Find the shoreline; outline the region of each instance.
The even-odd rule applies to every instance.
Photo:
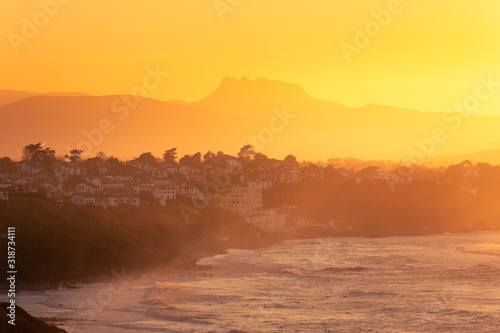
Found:
[[[23,299],[24,295],[26,302],[20,302],[20,306],[24,309],[30,310],[29,314],[36,318],[49,324],[63,328],[67,326],[77,325],[80,319],[74,317],[70,314],[58,314],[58,310],[62,310],[75,311],[76,307],[74,302],[80,300],[83,302],[87,295],[98,295],[100,290],[105,290],[111,285],[113,290],[117,285],[120,291],[122,285],[126,287],[129,283],[136,286],[142,286],[152,279],[159,276],[165,276],[165,279],[179,280],[188,281],[194,279],[201,279],[212,276],[206,271],[215,266],[197,264],[201,259],[208,258],[222,254],[229,254],[231,249],[242,249],[235,247],[229,247],[217,250],[209,250],[197,248],[190,249],[182,254],[180,260],[169,265],[124,276],[124,280],[111,280],[92,283],[86,283],[75,287],[80,291],[72,291],[67,288],[50,289],[42,291],[23,291],[19,296],[19,300]],[[268,244],[264,247],[255,246],[250,250],[256,250],[271,247],[287,241],[301,240],[299,238],[278,240]],[[476,235],[493,233],[499,231],[474,231],[472,232],[461,232],[450,234],[450,236],[459,235],[463,236],[474,232]],[[60,302],[65,306],[59,309],[57,305],[62,296],[72,300],[73,305],[68,305],[65,301]],[[418,238],[415,236],[410,236],[406,235],[398,237],[411,238]],[[367,237],[352,236],[347,238],[359,238],[368,239]],[[308,240],[322,239],[327,237],[317,237]],[[446,232],[433,235],[446,235]],[[389,237],[378,237],[378,239],[384,239]],[[48,301],[53,298],[52,302]],[[171,278],[167,276],[171,274]]]
[[[34,316],[53,325],[58,325],[62,328],[80,324],[78,323],[79,317],[71,313],[58,315],[58,310],[74,310],[79,301],[84,301],[88,295],[95,297],[102,290],[108,289],[106,282],[94,285],[90,285],[86,284],[81,286],[79,291],[66,290],[49,290],[40,294],[32,293],[27,293],[25,306],[21,304],[22,307],[33,311]],[[130,284],[123,290],[123,294],[129,294],[120,300],[121,303],[125,299],[137,299],[137,292],[142,292],[143,288],[148,291],[149,286],[156,286],[155,281],[159,281],[160,285],[165,284],[165,286],[159,287],[168,289],[179,282],[182,284],[189,283],[193,280],[204,281],[208,283],[212,281],[211,274],[205,273],[203,268],[208,268],[213,266],[201,266],[203,269],[182,269],[186,267],[177,266],[178,270],[172,270],[170,266],[144,272],[140,275],[132,278],[134,280],[126,280]],[[435,235],[441,237],[449,245],[446,249],[458,254],[453,257],[459,257],[462,255],[454,250],[460,251],[474,248],[472,244],[476,244],[477,242],[466,244],[463,249],[455,248],[454,242],[451,238],[456,237],[465,240],[469,239],[468,235],[470,231],[450,234],[444,233]],[[230,250],[238,248],[230,247],[219,251],[209,251],[198,249],[192,251],[192,261],[198,262],[204,258],[216,256],[222,254],[231,254]],[[380,237],[377,239],[384,239],[383,244],[390,245],[393,241],[397,244],[420,244],[418,237],[412,236],[401,236],[400,239],[391,240],[386,237]],[[494,232],[486,231],[475,231],[473,239],[479,240],[483,239],[483,235],[491,235],[492,233],[496,236],[487,238],[494,241],[489,243],[483,249],[497,248],[496,241],[498,235],[498,231]],[[437,247],[439,246],[432,236],[427,239],[426,243],[432,243]],[[352,239],[350,242],[359,248],[361,240]],[[293,243],[284,246],[288,248],[296,246],[293,242],[300,239],[288,239]],[[116,281],[111,284],[113,288],[120,285],[120,281]],[[62,308],[56,307],[59,303],[64,304]],[[367,237],[361,237],[365,240],[371,244]],[[299,246],[304,242],[298,241],[297,246]],[[254,247],[253,250],[261,249],[261,247]],[[275,243],[268,246],[272,247],[279,243]],[[85,316],[87,312],[79,314]],[[392,254],[389,248],[387,253]],[[55,315],[49,315],[52,311]],[[399,265],[400,261],[394,262]],[[333,243],[337,243],[333,238]],[[315,242],[311,242],[313,247]],[[227,266],[230,270],[232,266]],[[217,278],[217,273],[213,273]],[[318,239],[313,237],[311,240]],[[477,259],[481,261],[486,259]],[[35,295],[30,298],[29,295]],[[71,302],[65,302],[66,299]],[[147,303],[151,305],[156,303]]]
[[[265,248],[290,240],[320,239],[325,238],[358,238],[373,239],[395,237],[415,237],[450,234],[465,234],[481,232],[498,232],[499,230],[472,230],[468,231],[448,231],[417,233],[389,233],[385,234],[363,233],[356,233],[352,232],[340,234],[311,234],[299,233],[280,235],[274,235],[265,239],[261,242],[239,246],[230,245],[219,248],[208,249],[201,246],[196,246],[180,250],[178,255],[166,263],[156,263],[152,267],[136,269],[132,268],[123,268],[126,272],[127,278],[139,278],[144,275],[160,272],[168,274],[202,271],[211,270],[211,266],[197,264],[200,259],[228,253],[227,250],[234,249],[246,249],[253,250]],[[100,276],[89,277],[89,276],[62,282],[48,282],[41,284],[31,284],[19,289],[19,292],[33,292],[42,293],[46,291],[66,289],[79,289],[82,285],[107,282],[111,282],[116,274],[114,270]],[[489,253],[492,255],[500,256],[500,254]],[[0,290],[1,293],[6,290]]]

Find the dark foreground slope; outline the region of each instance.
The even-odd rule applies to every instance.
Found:
[[[81,281],[93,282],[95,278],[113,276],[113,272],[137,272],[169,264],[176,263],[185,269],[194,268],[195,261],[187,255],[198,252],[218,252],[229,246],[250,247],[259,245],[255,236],[254,228],[239,218],[219,208],[210,206],[191,217],[190,223],[186,223],[181,214],[178,200],[167,207],[153,206],[138,209],[127,207],[106,210],[94,207],[83,208],[58,203],[42,198],[11,198],[8,202],[0,201],[0,230],[4,238],[9,226],[16,226],[16,252],[17,284],[20,289],[32,288],[39,289],[56,287],[63,284]],[[0,267],[6,267],[7,256],[0,256]],[[6,252],[6,239],[2,239],[2,251]],[[219,241],[229,237],[229,241]]]
[[[7,322],[8,319],[7,314],[9,313],[7,310],[8,303],[2,302],[0,305],[0,317],[2,318],[0,321],[0,333],[65,333],[66,331],[62,329],[49,325],[46,323],[29,315],[25,310],[18,306],[16,306],[16,316],[15,325],[12,325]]]

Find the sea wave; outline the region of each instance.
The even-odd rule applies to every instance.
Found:
[[[356,297],[364,298],[367,297],[390,297],[397,296],[397,294],[389,292],[383,291],[367,291],[357,290],[353,290],[348,292],[347,292],[345,296]]]
[[[355,266],[357,267],[328,267],[320,270],[318,271],[325,272],[333,272],[337,273],[348,272],[360,272],[368,270],[368,268],[359,266]]]
[[[471,248],[461,247],[457,247],[456,249],[462,252],[467,253],[479,254],[486,255],[496,256],[500,257],[500,250],[496,249],[498,248],[492,249],[481,249]]]
[[[189,322],[195,324],[204,324],[208,325],[213,324],[208,320],[214,317],[212,316],[214,315],[197,313],[190,312],[173,307],[169,306],[164,306],[160,307],[154,307],[150,308],[147,312],[148,316],[164,320],[176,322]]]
[[[281,271],[281,274],[289,274],[293,275],[298,276],[306,275],[307,273],[304,271],[299,269],[291,268],[286,268]]]

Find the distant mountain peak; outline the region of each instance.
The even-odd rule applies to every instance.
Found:
[[[292,83],[288,83],[280,80],[270,79],[263,77],[259,77],[253,81],[244,75],[241,79],[239,79],[232,77],[225,77],[222,79],[218,89],[225,88],[242,88],[249,89],[247,88],[260,89],[271,88],[275,90],[284,89],[294,90],[301,93],[309,96],[300,85]]]
[[[64,97],[71,96],[91,96],[85,93],[79,92],[55,92],[43,93],[27,91],[19,90],[14,90],[0,89],[0,105],[3,105],[11,103],[27,98],[38,96],[60,96]]]
[[[299,85],[278,80],[274,80],[262,77],[253,80],[243,75],[240,79],[232,77],[224,77],[221,81],[217,89],[208,96],[197,102],[193,103],[197,106],[214,110],[218,110],[235,115],[255,115],[259,111],[266,112],[277,107],[283,107],[289,105],[309,103],[315,101],[313,97],[306,93],[304,89]]]

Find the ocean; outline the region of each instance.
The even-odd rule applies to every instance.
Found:
[[[408,237],[367,238],[329,238],[286,241],[278,245],[256,250],[231,249],[225,254],[201,259],[198,264],[215,266],[210,270],[182,273],[159,272],[132,278],[124,272],[115,272],[117,278],[107,283],[88,284],[76,289],[53,290],[42,293],[25,292],[18,295],[17,302],[33,315],[56,318],[55,324],[69,332],[129,333],[158,332],[252,332],[500,332],[500,233],[495,231]]]

